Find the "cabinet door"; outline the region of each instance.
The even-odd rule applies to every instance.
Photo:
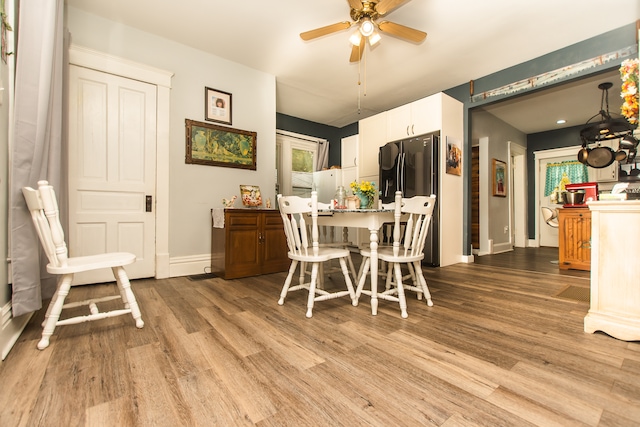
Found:
[[[591,218],[589,209],[580,208],[575,209],[561,209],[559,213],[559,267],[565,269],[573,269],[590,270],[591,248]]]
[[[442,127],[442,99],[440,94],[436,94],[411,103],[411,118],[413,135],[420,135],[440,130]]]
[[[387,140],[389,142],[407,138],[408,137],[414,135],[413,130],[414,132],[411,114],[411,104],[406,104],[387,111]]]
[[[260,224],[258,213],[250,212],[231,212],[227,214],[226,223],[227,230],[226,249],[225,276],[226,279],[255,275],[260,274],[261,269],[260,262],[259,230]]]
[[[354,135],[341,139],[341,168],[343,169],[351,167],[358,167],[358,135]]]
[[[386,113],[381,113],[359,121],[359,160],[358,177],[371,176],[377,176],[379,172],[378,161],[378,156],[379,148],[386,143],[387,127]]]
[[[268,274],[287,270],[290,264],[290,260],[288,257],[288,248],[281,217],[279,212],[268,212],[264,213],[262,231],[260,237],[260,249],[262,256],[262,274]]]

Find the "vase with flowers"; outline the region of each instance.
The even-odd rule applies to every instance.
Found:
[[[360,200],[360,209],[371,209],[373,206],[377,190],[375,184],[369,181],[363,181],[359,183],[355,181],[350,184],[350,187],[354,195],[356,195]]]
[[[630,124],[634,125],[638,124],[639,118],[639,77],[640,59],[628,59],[622,62],[620,69],[621,79],[622,79],[621,96],[623,99],[623,103],[621,107],[621,114],[628,120]]]

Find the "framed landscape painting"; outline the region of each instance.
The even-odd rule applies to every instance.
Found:
[[[185,122],[186,132],[186,163],[256,170],[256,145],[257,133],[190,120],[186,118]]]

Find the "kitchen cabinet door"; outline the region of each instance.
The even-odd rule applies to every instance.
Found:
[[[378,159],[379,148],[386,143],[387,131],[387,123],[386,112],[381,113],[359,121],[359,152],[358,161],[359,159],[358,174],[359,177],[370,176],[378,176],[379,172]]]
[[[442,125],[442,112],[441,97],[436,94],[393,109],[387,112],[387,141],[394,141],[405,139],[435,131],[440,130]]]
[[[562,208],[558,209],[559,235],[559,268],[564,269],[576,269],[589,271],[591,258],[591,212],[586,208]]]
[[[359,147],[358,149],[359,140],[358,135],[352,135],[341,140],[341,168],[344,169],[358,166],[358,161]]]

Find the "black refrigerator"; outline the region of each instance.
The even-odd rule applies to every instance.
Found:
[[[393,202],[396,191],[401,191],[404,198],[408,198],[418,195],[438,195],[439,182],[438,163],[440,134],[435,132],[388,143],[381,147],[379,153],[379,182],[382,203],[388,203]],[[436,207],[433,214],[427,239],[425,244],[423,265],[439,266],[439,208],[438,199],[436,199]]]

